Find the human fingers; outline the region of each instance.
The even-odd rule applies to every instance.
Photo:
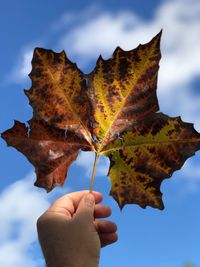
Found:
[[[110,207],[101,205],[96,205],[94,211],[94,218],[105,218],[110,216],[112,212]]]
[[[103,220],[97,220],[94,222],[96,230],[98,233],[100,239],[101,245],[101,247],[105,247],[105,246],[113,243],[117,241],[118,240],[118,236],[116,232],[117,230],[117,226],[114,222]]]
[[[105,220],[95,220],[94,224],[97,232],[100,234],[101,233],[115,233],[117,230],[117,226],[114,222]]]
[[[62,214],[69,218],[71,218],[74,213],[76,210],[79,204],[79,203],[85,194],[86,195],[89,191],[87,190],[82,190],[84,191],[80,191],[67,194],[63,196],[54,202],[52,206],[48,209],[48,212],[54,212]],[[92,193],[95,199],[95,203],[97,204],[102,201],[102,197],[103,198],[101,193],[94,191]]]
[[[118,236],[117,233],[100,233],[99,235],[101,246],[102,247],[104,247],[111,244],[116,242],[118,240]]]

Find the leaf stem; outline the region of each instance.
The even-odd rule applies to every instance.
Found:
[[[94,179],[96,171],[97,162],[99,157],[99,154],[95,152],[95,158],[93,168],[91,181],[90,188],[89,192],[92,193],[93,188],[94,184]]]

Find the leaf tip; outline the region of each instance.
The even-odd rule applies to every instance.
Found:
[[[119,46],[117,46],[113,53],[113,56],[119,53],[120,52],[122,52],[124,50]],[[124,51],[124,52],[125,52],[126,51]]]
[[[28,97],[30,93],[29,90],[30,89],[24,89],[24,94]]]
[[[66,58],[67,56],[65,51],[64,48],[61,52],[61,55],[65,56]]]
[[[159,31],[158,35],[162,36],[163,29],[161,27],[160,33]]]
[[[158,205],[157,205],[154,207],[162,211],[162,210],[166,209],[165,208],[162,200]]]
[[[4,132],[0,133],[1,138],[5,140],[6,132],[5,130]]]
[[[117,201],[120,211],[122,212],[123,209],[125,205],[123,204],[119,204]]]
[[[159,198],[157,203],[154,203],[156,204],[151,207],[156,208],[162,211],[163,209],[164,211],[165,206],[164,208],[164,204],[162,200],[162,193],[160,193],[160,197],[161,195],[160,200]]]
[[[53,174],[51,173],[47,174],[47,175],[40,170],[37,170],[36,168],[36,175],[37,179],[34,184],[34,186],[41,187],[39,188],[44,188],[46,191],[48,193],[53,190],[56,186],[62,186],[64,185],[64,181],[65,179],[58,177],[53,176]]]
[[[159,210],[164,210],[165,208],[163,204],[162,206],[158,207]]]
[[[47,180],[43,179],[41,180],[36,180],[34,184],[34,186],[41,188],[44,188],[48,194],[50,191],[52,191],[52,189],[56,186],[51,185],[53,184],[50,185]]]
[[[153,38],[151,41],[151,42],[155,42],[156,45],[160,45],[161,38],[163,30],[161,29],[159,33],[158,31],[158,34],[154,37]]]
[[[100,54],[97,60],[96,64],[98,64],[104,61],[104,60],[101,54]]]
[[[124,199],[119,199],[119,198],[116,192],[112,190],[109,192],[109,194],[117,203],[120,210],[121,212],[124,207],[126,203],[122,200]]]

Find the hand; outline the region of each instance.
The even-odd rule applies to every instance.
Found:
[[[97,267],[99,262],[100,248],[117,241],[116,224],[112,222],[104,220],[94,220],[97,218],[104,218],[110,216],[111,212],[110,208],[106,206],[95,205],[102,201],[102,196],[99,192],[88,193],[88,191],[79,191],[64,196],[57,200],[37,221],[37,226],[39,239],[47,265],[49,267]]]

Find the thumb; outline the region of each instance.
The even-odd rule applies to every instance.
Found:
[[[95,202],[95,198],[92,193],[88,193],[84,195],[81,200],[76,211],[76,216],[77,218],[85,220],[88,224],[88,219],[90,223],[94,221],[94,212]]]

